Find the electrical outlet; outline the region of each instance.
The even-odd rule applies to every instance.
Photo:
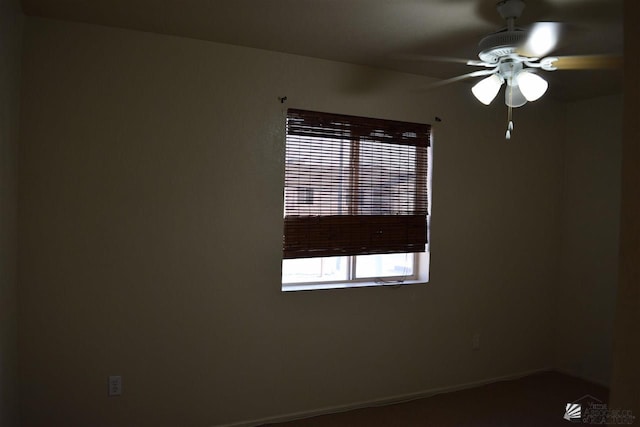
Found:
[[[479,350],[480,348],[480,335],[479,333],[475,333],[472,338],[472,350]]]
[[[113,375],[108,377],[108,395],[111,396],[121,396],[122,394],[122,377],[119,375]]]

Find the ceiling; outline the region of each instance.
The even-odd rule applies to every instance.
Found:
[[[22,0],[23,10],[28,15],[118,27],[194,38],[371,66],[440,78],[450,78],[476,69],[460,63],[425,60],[421,56],[440,56],[476,59],[478,42],[483,36],[505,26],[495,9],[496,0]],[[623,0],[528,0],[526,9],[517,24],[524,26],[536,21],[556,21],[568,24],[564,40],[554,53],[558,55],[623,53]],[[622,70],[559,71],[545,75],[551,84],[548,96],[567,101],[621,92]]]

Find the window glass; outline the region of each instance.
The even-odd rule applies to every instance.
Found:
[[[338,281],[343,281],[348,279],[349,264],[349,257],[325,257],[323,258],[314,258],[284,259],[282,265],[282,279],[283,283],[304,283],[315,282]]]
[[[356,256],[355,265],[355,278],[373,278],[396,277],[405,277],[413,275],[415,254],[401,253],[399,254],[365,255]]]

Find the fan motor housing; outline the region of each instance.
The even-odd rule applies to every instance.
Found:
[[[483,38],[479,43],[480,52],[478,56],[483,61],[489,63],[498,63],[501,58],[516,53],[517,48],[523,44],[526,40],[527,32],[521,29],[505,30],[507,29],[491,34]]]

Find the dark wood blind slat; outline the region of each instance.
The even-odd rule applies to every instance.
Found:
[[[355,136],[369,141],[426,147],[430,145],[430,125],[371,118],[334,114],[293,109],[288,109],[288,134],[295,136],[350,140]]]
[[[284,259],[295,258],[320,257],[371,254],[421,252],[425,250],[426,238],[426,223],[424,215],[399,215],[393,216],[379,215],[369,216],[311,216],[289,217],[285,218],[284,227]]]

